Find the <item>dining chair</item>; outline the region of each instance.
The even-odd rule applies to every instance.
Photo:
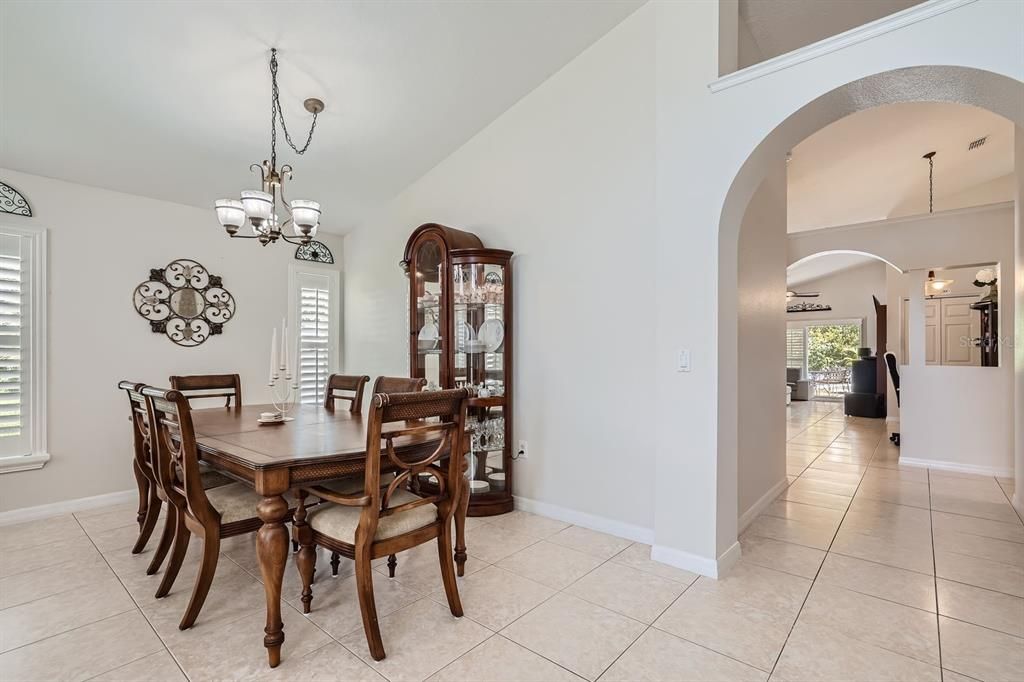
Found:
[[[425,378],[394,377],[378,376],[373,384],[372,395],[414,392],[421,392],[427,383]],[[337,576],[340,563],[340,553],[332,552],[331,559],[332,575]],[[389,577],[394,578],[397,566],[397,557],[390,555],[387,564],[389,572]],[[333,486],[337,492],[349,493],[353,487],[350,482],[347,486],[343,483],[338,486]],[[358,487],[358,482],[354,485]]]
[[[239,374],[212,374],[210,375],[196,375],[174,376],[169,377],[171,388],[180,392],[189,400],[220,397],[225,397],[225,407],[230,407],[233,397],[237,406],[242,404],[241,382]]]
[[[170,505],[169,517],[173,517],[173,543],[165,574],[156,595],[158,599],[168,593],[182,565],[192,533],[202,540],[202,559],[190,600],[178,628],[184,631],[193,625],[205,601],[217,568],[221,539],[257,531],[263,525],[256,513],[256,506],[263,498],[247,485],[238,482],[210,489],[203,487],[196,442],[188,399],[179,391],[146,386],[141,389],[146,402],[157,481]]]
[[[468,395],[465,388],[418,393],[374,394],[367,429],[367,455],[362,490],[348,496],[321,486],[298,490],[298,506],[294,515],[293,533],[301,545],[295,561],[302,581],[303,613],[311,612],[312,586],[318,544],[355,560],[356,586],[365,636],[373,659],[381,660],[386,656],[381,636],[374,597],[371,561],[436,539],[442,580],[451,613],[458,618],[463,615],[453,559],[451,527],[463,484],[462,457],[449,457],[448,452],[462,452]],[[436,480],[437,493],[427,496],[416,496],[403,487],[423,473]],[[437,443],[428,454],[397,454],[396,441],[399,446],[417,442]],[[398,472],[389,485],[381,489],[381,466]],[[324,502],[307,510],[304,499],[311,494]],[[384,430],[384,425],[405,421],[404,427]]]
[[[338,400],[349,400],[349,411],[353,414],[361,414],[364,388],[370,377],[364,376],[331,374],[327,381],[324,400],[324,407],[328,409],[334,409]],[[351,393],[351,395],[338,394],[339,390]]]
[[[372,391],[373,395],[380,394],[404,393],[411,392],[418,392],[423,390],[427,383],[425,378],[392,377],[382,376],[378,376],[375,381]]]
[[[133,554],[142,553],[162,510],[165,502],[169,505],[162,533],[153,556],[146,570],[146,575],[153,575],[158,571],[173,543],[176,526],[176,515],[168,497],[158,479],[156,459],[145,397],[141,394],[145,383],[122,381],[117,386],[128,394],[133,433],[133,443],[134,447],[133,466],[140,494],[140,505],[137,517],[140,524],[140,535],[132,549]],[[213,470],[202,470],[201,483],[206,490],[232,483],[231,479]]]
[[[162,502],[158,494],[158,488],[150,454],[150,442],[146,406],[140,392],[145,384],[140,382],[122,381],[118,385],[119,389],[126,391],[129,399],[130,417],[133,435],[133,450],[132,469],[138,487],[139,501],[137,516],[137,522],[139,526],[139,535],[131,550],[132,554],[137,554],[143,551],[157,523],[162,507]]]

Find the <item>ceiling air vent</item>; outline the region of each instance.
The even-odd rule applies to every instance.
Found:
[[[987,136],[985,136],[980,138],[976,139],[969,143],[968,147],[968,151],[974,150],[984,145],[987,140]]]

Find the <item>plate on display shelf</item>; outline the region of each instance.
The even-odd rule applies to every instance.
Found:
[[[494,352],[501,346],[504,336],[504,325],[500,320],[494,319],[489,319],[482,323],[477,333],[477,337],[479,341],[483,342],[485,352]]]
[[[464,353],[467,348],[467,343],[471,342],[476,340],[476,334],[472,326],[464,320],[461,320],[456,322],[456,342],[457,352]]]

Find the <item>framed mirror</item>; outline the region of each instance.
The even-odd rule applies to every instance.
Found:
[[[220,276],[212,275],[201,263],[188,259],[177,259],[161,269],[150,269],[150,278],[136,286],[133,296],[134,306],[139,315],[149,321],[152,332],[164,334],[177,345],[189,347],[200,345],[213,335],[222,333],[224,325],[235,315],[235,302],[232,296],[224,287]]]

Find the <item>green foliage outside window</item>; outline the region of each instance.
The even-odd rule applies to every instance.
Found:
[[[812,372],[841,368],[848,368],[857,357],[857,350],[861,342],[861,331],[859,326],[853,325],[824,325],[808,327],[807,331],[808,337],[808,369]]]

